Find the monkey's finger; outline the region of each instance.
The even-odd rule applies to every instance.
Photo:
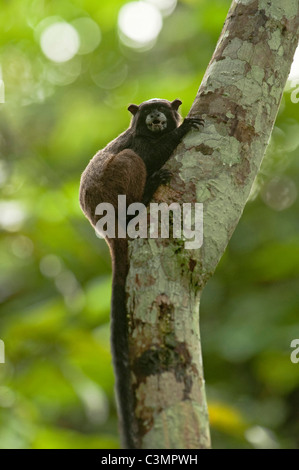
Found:
[[[204,126],[204,120],[200,118],[192,118],[191,121],[192,127],[197,128],[199,128],[199,126]]]
[[[162,185],[168,182],[172,176],[172,172],[166,169],[161,169],[159,172],[159,179]]]

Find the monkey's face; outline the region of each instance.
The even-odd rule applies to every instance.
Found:
[[[182,101],[178,100],[171,102],[167,100],[157,99],[153,99],[142,103],[138,106],[133,104],[128,107],[129,111],[133,114],[133,119],[130,126],[134,128],[137,135],[149,136],[153,134],[158,137],[160,133],[167,133],[178,127],[180,120],[180,116],[177,110]]]
[[[167,128],[167,118],[165,114],[161,111],[158,109],[153,109],[146,115],[145,122],[148,129],[153,132],[158,132],[162,131]]]

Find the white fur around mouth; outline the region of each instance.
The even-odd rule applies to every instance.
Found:
[[[152,110],[146,117],[146,118],[145,122],[149,130],[153,132],[158,132],[163,130],[166,129],[167,125],[167,119],[164,113],[159,111],[160,110]]]
[[[148,129],[154,132],[156,132],[164,130],[167,126],[166,122],[162,122],[156,123],[152,122],[147,124]]]

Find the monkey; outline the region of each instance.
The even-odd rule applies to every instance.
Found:
[[[162,168],[182,139],[192,128],[198,129],[203,123],[203,119],[197,118],[185,118],[183,122],[178,110],[182,102],[178,99],[171,101],[156,98],[144,102],[139,105],[131,104],[128,109],[132,116],[129,128],[112,141],[103,149],[98,151],[91,160],[82,174],[80,183],[79,198],[81,209],[95,229],[100,216],[96,215],[96,206],[103,202],[110,203],[114,207],[117,219],[118,195],[125,195],[127,205],[137,202],[141,202],[146,206],[150,201],[159,186],[168,182],[171,176],[170,172]],[[127,318],[125,285],[128,267],[127,238],[116,237],[114,238],[105,237],[111,252],[113,277],[112,282],[111,315],[111,345],[116,384],[116,396],[119,419],[123,435],[123,443],[125,448],[137,448],[134,439],[134,405],[130,387],[131,383],[128,354],[128,322]]]

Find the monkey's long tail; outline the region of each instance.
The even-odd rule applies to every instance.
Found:
[[[113,278],[111,308],[111,345],[113,360],[116,385],[116,395],[119,419],[123,443],[124,448],[136,448],[133,429],[134,417],[134,401],[131,383],[131,377],[129,359],[129,343],[128,320],[126,308],[126,299],[125,286],[128,269],[128,247],[126,239],[116,238],[118,239],[109,240],[112,252],[113,266]]]

